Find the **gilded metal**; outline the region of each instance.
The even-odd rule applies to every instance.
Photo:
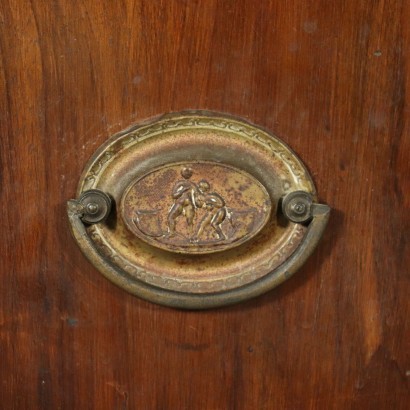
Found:
[[[330,207],[317,203],[316,192],[310,176],[297,156],[279,139],[263,130],[239,119],[220,114],[205,112],[187,112],[167,115],[156,120],[141,124],[114,136],[97,151],[86,166],[80,181],[77,194],[78,200],[68,201],[68,215],[73,235],[85,255],[107,278],[135,295],[154,302],[174,307],[200,309],[232,304],[266,292],[285,280],[300,267],[316,246],[328,220]],[[95,200],[95,192],[101,193],[113,203],[111,213],[108,202]],[[97,224],[93,218],[101,217],[101,212],[105,215]]]
[[[125,224],[137,236],[151,245],[170,251],[182,253],[202,254],[225,250],[240,245],[255,236],[269,220],[271,209],[271,201],[265,188],[251,175],[227,165],[204,161],[196,161],[166,165],[143,176],[131,184],[124,194],[120,207]]]

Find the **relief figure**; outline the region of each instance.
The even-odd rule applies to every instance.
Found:
[[[220,195],[214,192],[210,193],[210,184],[205,180],[199,181],[198,188],[199,194],[195,197],[195,202],[198,207],[202,207],[206,209],[206,213],[199,224],[195,240],[198,240],[201,236],[207,226],[211,226],[215,231],[219,240],[226,240],[227,238],[221,227],[221,225],[229,214],[224,200]],[[230,222],[232,223],[231,219],[229,218]]]
[[[184,168],[180,173],[184,179],[177,182],[174,186],[172,192],[172,196],[174,202],[169,211],[167,219],[168,225],[168,230],[167,237],[172,237],[176,235],[176,223],[178,218],[184,216],[186,221],[190,240],[194,242],[198,242],[208,226],[212,227],[216,234],[218,241],[228,239],[221,227],[221,225],[229,214],[226,207],[225,201],[222,196],[215,192],[210,192],[210,186],[209,182],[205,180],[201,180],[198,185],[189,180],[193,174],[192,168]],[[205,213],[195,230],[195,222],[199,209],[204,209]]]
[[[198,189],[195,183],[188,180],[192,177],[193,171],[189,168],[185,168],[180,172],[184,180],[177,181],[173,188],[172,195],[174,202],[168,213],[168,230],[167,237],[173,237],[176,233],[175,229],[177,220],[180,216],[184,216],[190,232],[192,235],[195,215],[195,201],[194,197]]]

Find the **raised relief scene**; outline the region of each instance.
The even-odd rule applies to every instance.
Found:
[[[193,162],[181,164],[172,164],[153,171],[138,179],[125,193],[122,204],[122,211],[124,220],[129,229],[137,236],[150,244],[170,251],[184,253],[208,253],[224,250],[241,244],[257,234],[270,218],[271,202],[267,191],[255,178],[244,172],[229,166],[211,162]]]

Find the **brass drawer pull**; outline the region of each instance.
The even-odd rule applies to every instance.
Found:
[[[73,235],[84,254],[104,276],[131,293],[153,302],[174,307],[198,309],[228,305],[262,294],[286,280],[302,265],[315,248],[328,221],[330,208],[317,203],[314,185],[303,164],[285,144],[265,131],[242,120],[224,115],[205,112],[188,112],[168,115],[149,123],[141,124],[113,137],[100,148],[87,164],[80,181],[76,200],[68,200],[68,214]]]

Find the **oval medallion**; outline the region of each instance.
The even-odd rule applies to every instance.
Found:
[[[206,161],[196,161],[167,165],[152,171],[132,183],[123,195],[121,208],[123,219],[127,226],[137,237],[154,246],[173,252],[195,254],[211,253],[228,249],[240,245],[256,235],[269,220],[272,206],[269,194],[260,182],[246,172],[224,164]]]

